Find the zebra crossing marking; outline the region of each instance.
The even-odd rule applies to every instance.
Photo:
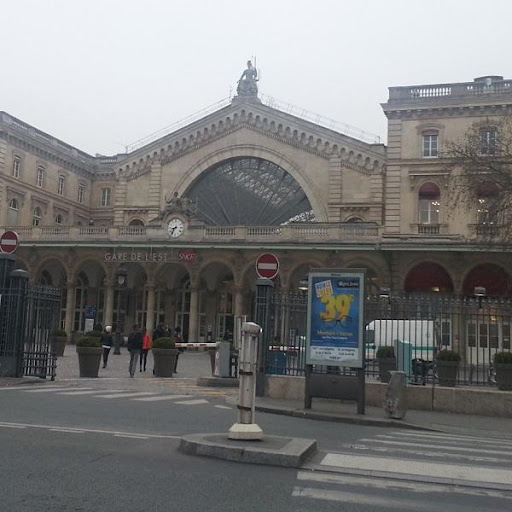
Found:
[[[228,406],[220,405],[214,405],[215,408],[222,409],[226,409],[231,410],[232,408]]]
[[[306,471],[299,471],[297,475],[297,480],[301,482],[328,484],[339,485],[344,487],[351,486],[359,486],[363,487],[363,492],[368,488],[380,490],[397,489],[404,489],[411,493],[443,494],[450,493],[498,498],[503,498],[512,501],[512,496],[509,492],[505,492],[491,489],[477,489],[469,487],[464,487],[452,485],[441,485],[429,483],[417,482],[411,482],[386,478],[378,478],[331,473]]]
[[[468,453],[480,453],[495,454],[512,455],[512,451],[505,450],[501,449],[502,450],[481,449],[449,445],[436,445],[411,442],[406,442],[398,440],[396,441],[384,439],[380,439],[384,436],[378,436],[379,439],[372,439],[364,438],[359,440],[360,442],[367,443],[376,443],[391,446],[406,447],[427,448],[431,450],[445,450],[448,448],[452,451],[458,451]]]
[[[44,387],[46,388],[35,389],[25,390],[25,392],[30,393],[45,393],[59,391],[65,391],[71,389],[68,387]],[[82,389],[86,389],[88,390],[93,388],[80,388]]]
[[[329,453],[320,462],[320,466],[334,467],[345,472],[356,474],[368,473],[375,476],[390,475],[407,479],[422,478],[430,478],[441,483],[463,483],[474,486],[476,482],[493,486],[506,486],[512,489],[512,470],[487,467],[477,467],[408,459],[388,458],[366,455],[362,456],[351,454]]]
[[[190,405],[194,405],[205,404],[210,403],[206,400],[202,399],[194,399],[190,400],[175,402],[177,404]]]
[[[56,393],[60,395],[74,396],[87,395],[91,395],[100,392],[104,391],[102,390],[95,389],[91,390],[90,388],[87,390],[74,391],[60,392]],[[120,393],[125,391],[121,389],[117,389],[119,390],[109,390],[109,392],[114,393]]]
[[[141,398],[133,398],[133,401],[139,401],[150,402],[166,400],[172,400],[184,398],[186,398],[190,395],[164,395],[160,396],[152,396]]]
[[[156,395],[158,393],[150,392],[121,392],[123,393],[105,394],[94,395],[95,398],[113,399],[120,398],[126,398],[146,396]]]
[[[195,398],[193,394],[189,393],[185,394],[162,394],[162,392],[146,391],[135,391],[128,389],[101,389],[88,387],[78,388],[55,386],[33,389],[28,389],[21,387],[3,388],[0,389],[9,389],[20,390],[31,393],[53,393],[66,396],[89,396],[93,398],[113,399],[129,399],[133,401],[149,402],[172,401],[177,404],[184,405],[192,405],[209,404],[208,400],[200,398]],[[223,392],[205,392],[203,388],[195,387],[196,395],[201,395],[209,397],[223,395]],[[218,405],[217,408],[231,409],[231,407]],[[180,400],[180,399],[188,398],[188,400]]]
[[[512,441],[499,439],[492,440],[487,438],[473,437],[456,434],[442,433],[426,433],[424,434],[415,432],[403,431],[398,432],[392,432],[391,436],[395,438],[410,437],[414,438],[433,439],[440,441],[460,441],[474,444],[476,439],[479,444],[488,444],[498,446],[508,446],[512,447]],[[375,437],[382,437],[382,435],[378,435]]]

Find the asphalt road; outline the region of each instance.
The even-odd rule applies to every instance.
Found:
[[[469,471],[476,464],[489,471],[496,470],[496,479],[507,479],[512,457],[512,445],[501,446],[501,453],[485,441],[424,433],[399,431],[262,414],[257,415],[258,423],[268,434],[315,438],[323,452],[301,470],[249,465],[183,455],[177,449],[181,435],[198,432],[225,432],[235,420],[236,411],[217,390],[197,388],[188,381],[176,380],[171,387],[115,390],[115,383],[58,383],[42,388],[0,389],[0,432],[1,510],[12,512],[136,512],[198,511],[219,512],[246,510],[266,512],[346,511],[355,512],[410,510],[426,511],[504,511],[512,508],[512,492],[479,485],[467,486],[413,482],[398,477],[376,478],[340,467],[335,458],[345,454],[357,466],[359,460],[377,464],[383,459],[396,469],[407,461],[422,461],[421,466],[438,473],[440,465],[467,466]]]

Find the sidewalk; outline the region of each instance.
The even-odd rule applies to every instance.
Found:
[[[256,402],[256,409],[261,412],[286,415],[317,420],[366,425],[421,430],[429,430],[449,433],[453,435],[467,435],[512,440],[512,419],[471,415],[453,414],[409,409],[403,420],[396,420],[387,418],[382,408],[367,406],[364,415],[357,414],[357,406],[355,402],[342,402],[337,400],[313,399],[312,409],[304,409],[303,401],[278,399],[266,397],[257,397]]]

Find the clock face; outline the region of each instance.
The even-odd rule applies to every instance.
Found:
[[[169,221],[168,228],[168,233],[171,237],[175,238],[180,236],[183,234],[184,230],[184,224],[182,220],[178,218],[173,218]]]

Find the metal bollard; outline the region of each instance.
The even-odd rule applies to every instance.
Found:
[[[229,439],[242,440],[261,440],[263,436],[263,431],[255,422],[256,364],[257,366],[258,344],[262,329],[259,325],[251,322],[244,322],[242,325],[242,344],[239,356],[239,381],[238,421],[230,429],[228,433]]]

